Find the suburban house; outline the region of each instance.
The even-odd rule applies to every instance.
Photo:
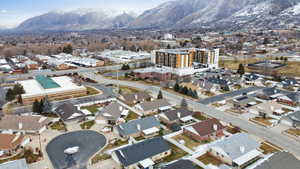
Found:
[[[70,103],[65,103],[57,107],[54,111],[60,118],[61,120],[65,122],[69,121],[76,120],[84,119],[87,115],[92,115],[89,113],[85,113],[85,111],[80,110],[80,108]]]
[[[122,94],[119,98],[119,99],[128,105],[133,105],[144,102],[149,101],[151,101],[151,96],[146,92],[139,92],[135,93]]]
[[[112,154],[112,158],[124,168],[127,169],[146,168],[144,169],[151,167],[156,163],[154,162],[161,160],[166,157],[172,154],[171,149],[168,143],[161,137],[156,137],[151,139],[150,139],[134,144],[128,146],[115,151]]]
[[[296,106],[299,105],[300,101],[300,92],[292,92],[294,93],[290,93],[286,95],[279,96],[277,99],[278,102],[292,106]]]
[[[269,100],[273,100],[277,99],[277,97],[285,95],[287,92],[284,91],[276,88],[277,87],[273,87],[271,88],[267,88],[263,89],[260,91],[256,93],[256,97],[261,98],[259,99]]]
[[[53,121],[53,119],[42,116],[36,115],[6,115],[0,118],[0,132],[18,133],[18,132],[22,133],[31,134],[39,134],[46,130],[49,124],[50,125]]]
[[[197,169],[196,165],[191,161],[189,160],[180,159],[182,160],[179,160],[170,164],[167,165],[161,168],[162,169]]]
[[[160,130],[160,123],[154,116],[150,116],[144,118],[130,121],[126,123],[121,124],[116,127],[120,136],[126,139],[130,137],[140,137],[138,136],[150,137],[158,134]]]
[[[290,79],[286,79],[279,83],[278,86],[284,88],[288,89],[291,88],[299,87],[299,84],[297,80],[296,79],[288,78]]]
[[[109,124],[114,125],[119,123],[123,121],[124,121],[124,119],[122,120],[123,117],[127,117],[129,113],[129,110],[119,103],[117,102],[111,102],[110,104],[106,106],[101,110],[100,111],[97,115],[95,120],[97,124]]]
[[[25,159],[22,159],[18,160],[10,161],[0,164],[0,169],[28,169],[28,166]]]
[[[280,116],[284,115],[286,113],[282,108],[284,107],[275,101],[269,101],[267,102],[266,102],[253,106],[249,108],[249,112],[257,115],[265,117],[269,117],[273,115]]]
[[[189,82],[187,83],[188,82],[184,82],[180,84],[180,86],[185,87],[193,91],[196,91],[198,94],[199,97],[201,95],[199,95],[201,92],[201,87],[200,89],[197,85],[193,85],[195,84]]]
[[[5,155],[11,155],[18,151],[18,149],[22,146],[27,145],[25,144],[29,142],[29,139],[24,139],[24,135],[18,134],[8,134],[0,133],[0,156]]]
[[[256,105],[257,103],[257,102],[254,97],[248,96],[242,96],[238,97],[234,99],[233,100],[234,107],[239,108],[244,108]]]
[[[171,109],[173,105],[169,103],[166,99],[158,99],[160,100],[156,100],[142,103],[136,105],[135,108],[143,113],[143,115],[147,115],[154,114],[154,113],[166,111]]]
[[[225,163],[231,166],[238,168],[243,168],[250,164],[259,159],[262,153],[259,150],[260,144],[249,136],[248,134],[244,133],[239,133],[226,138],[212,145],[208,151],[210,155],[211,155]]]
[[[199,79],[201,80],[194,81],[193,84],[206,91],[208,91],[215,92],[217,89],[215,85],[207,80],[203,79]]]
[[[249,85],[261,85],[262,83],[262,78],[260,78],[257,74],[253,73],[248,74],[244,75],[244,79],[246,84]]]
[[[291,127],[300,127],[300,111],[297,111],[293,113],[288,115],[289,116],[286,116],[281,119],[281,123],[287,125]]]
[[[223,131],[225,127],[216,119],[210,119],[208,120],[202,121],[190,126],[184,127],[183,130],[183,134],[195,140],[200,142],[204,141],[215,140],[223,136],[224,136]]]
[[[278,152],[273,155],[265,160],[264,162],[255,167],[255,169],[299,169],[300,163],[300,162],[296,157],[291,154],[287,152]]]
[[[173,124],[174,123],[182,124],[186,124],[194,120],[193,119],[194,112],[189,110],[185,108],[175,108],[177,109],[167,111],[160,114],[159,115],[159,119],[163,122],[169,125]]]
[[[27,66],[27,68],[30,70],[38,69],[39,68],[39,64],[35,61],[32,60],[28,60],[23,63]]]

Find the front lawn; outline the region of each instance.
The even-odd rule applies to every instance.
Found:
[[[260,148],[262,151],[263,149],[263,154],[268,154],[277,152],[281,150],[282,149],[268,142],[262,142]]]
[[[184,145],[189,148],[189,149],[194,150],[194,148],[199,147],[197,146],[201,145],[201,143],[193,140],[193,139],[190,138],[184,135],[180,134],[173,137],[173,139],[175,139],[178,143],[180,140],[184,140],[185,142],[185,144]]]
[[[131,111],[130,111],[128,115],[125,119],[127,122],[131,120],[134,120],[139,118],[139,115]]]
[[[202,114],[198,113],[197,113],[193,115],[193,117],[201,121],[203,121],[209,119],[209,118]]]
[[[266,118],[260,117],[256,117],[251,119],[250,120],[258,124],[269,127],[270,126],[272,126],[272,123],[269,121],[274,119],[270,118]]]
[[[285,131],[285,132],[291,135],[298,137],[300,137],[300,129],[296,129],[292,128]]]
[[[117,140],[113,143],[108,144],[104,149],[103,151],[104,151],[116,148],[124,145],[128,144],[128,140],[122,141],[124,140],[118,139],[120,140]]]
[[[83,106],[79,109],[85,109],[89,111],[94,114],[98,112],[100,110],[98,110],[100,107],[96,105],[92,105],[90,106]]]
[[[91,159],[91,163],[94,164],[98,163],[98,162],[106,160],[111,158],[111,156],[107,154],[100,153],[96,155]]]
[[[92,121],[88,121],[81,124],[80,125],[81,129],[90,129],[95,123],[95,122],[93,119]]]
[[[99,91],[94,88],[87,86],[86,87],[87,91],[87,95],[95,95],[101,93]]]
[[[54,123],[49,127],[53,130],[62,131],[67,131],[66,125],[61,121],[58,121]]]

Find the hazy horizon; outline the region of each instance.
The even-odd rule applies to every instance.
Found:
[[[17,26],[26,19],[46,13],[52,11],[69,11],[79,9],[91,9],[95,10],[100,9],[109,9],[121,11],[125,11],[127,12],[132,11],[138,14],[142,13],[143,11],[154,7],[169,0],[155,0],[145,1],[141,2],[140,0],[108,0],[110,1],[102,0],[83,0],[85,1],[79,0],[0,0],[0,19],[1,17],[0,27],[5,28],[11,28]]]

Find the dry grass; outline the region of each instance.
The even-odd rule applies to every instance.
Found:
[[[169,145],[170,145],[172,151],[171,155],[163,159],[163,162],[170,162],[181,158],[189,154],[187,153],[181,149],[174,145],[170,143]]]
[[[262,149],[264,154],[268,154],[277,152],[281,150],[280,148],[274,145],[269,143],[270,142],[262,142],[260,147],[261,151]]]
[[[300,137],[300,129],[289,129],[285,131],[287,133],[294,136],[299,137]]]
[[[133,87],[123,86],[120,85],[119,87],[123,94],[124,93],[135,93],[140,92],[140,90],[136,88]]]
[[[273,124],[268,120],[272,120],[272,118],[266,118],[260,117],[257,117],[250,119],[254,122],[258,122],[256,123],[261,124],[266,126],[270,126]]]
[[[219,165],[223,164],[223,162],[212,156],[207,153],[203,155],[197,158],[197,159],[206,165],[211,164],[212,164],[216,166],[221,166]]]
[[[201,145],[201,143],[193,140],[193,139],[190,138],[184,135],[180,134],[175,136],[172,138],[178,142],[181,140],[184,140],[185,142],[185,146],[192,150],[200,145]]]
[[[281,75],[293,77],[298,76],[300,76],[300,72],[299,70],[300,66],[300,62],[287,62],[287,66],[284,67],[278,71]]]

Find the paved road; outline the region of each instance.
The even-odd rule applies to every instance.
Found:
[[[86,169],[86,165],[89,159],[96,153],[105,146],[107,140],[103,135],[96,132],[87,130],[88,131],[79,131],[67,133],[59,136],[50,141],[46,148],[46,150],[54,168],[55,169]],[[71,147],[76,147],[74,146],[79,146],[79,152],[71,156],[64,155],[64,150]]]
[[[219,95],[218,95],[204,99],[199,101],[199,103],[205,104],[209,104],[220,101],[225,100],[229,98],[232,98],[236,96],[241,95],[244,93],[248,93],[259,90],[264,89],[264,87],[259,87],[255,86],[253,87],[245,88],[238,90],[223,94]]]
[[[221,120],[225,122],[230,123],[236,126],[238,126],[242,129],[250,133],[279,146],[292,153],[300,159],[300,142],[296,140],[286,136],[280,133],[261,126],[255,124],[243,119],[221,111],[216,109],[213,107],[202,104],[191,100],[187,100],[189,105],[194,111],[198,111],[203,112],[213,117]],[[104,77],[91,75],[91,73],[85,73],[84,75],[88,77],[94,77],[94,79],[100,83],[109,83],[118,84],[126,86],[133,86],[142,90],[147,90],[154,95],[158,95],[157,94],[160,89],[159,87],[145,85],[140,83],[124,81],[120,81],[109,79],[102,78]],[[180,104],[182,97],[169,92],[163,91],[163,96],[176,104]]]
[[[133,70],[127,70],[129,71],[124,71],[114,72],[104,73],[103,76],[110,77],[115,77],[120,76],[118,77],[125,76],[126,73],[129,73]]]
[[[6,95],[6,91],[1,85],[0,88],[0,110],[2,106],[6,103],[6,98],[5,100]]]
[[[6,81],[9,81],[17,79],[26,79],[34,76],[41,75],[50,75],[48,76],[57,75],[62,75],[74,73],[94,72],[96,71],[115,70],[120,70],[122,66],[123,65],[114,65],[110,66],[106,66],[93,68],[81,68],[68,70],[56,71],[40,71],[32,72],[25,74],[9,75],[0,77],[2,78]],[[132,63],[128,64],[131,66],[129,67],[133,67],[144,64],[145,63],[149,63],[146,61],[142,61],[140,62]]]

